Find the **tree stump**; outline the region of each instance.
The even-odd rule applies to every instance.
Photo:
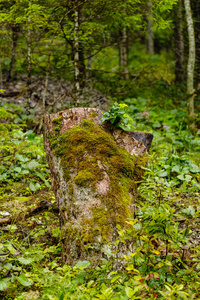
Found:
[[[113,127],[111,123],[102,123],[101,119],[102,115],[101,111],[97,109],[87,108],[73,108],[53,114],[44,116],[44,142],[47,160],[49,165],[52,187],[55,194],[59,212],[61,231],[61,237],[63,248],[63,258],[65,263],[73,265],[79,260],[88,260],[92,262],[97,263],[100,258],[105,257],[105,250],[109,243],[115,241],[117,236],[116,225],[126,226],[126,222],[128,218],[132,218],[134,213],[134,200],[137,190],[137,182],[142,179],[143,173],[141,166],[146,165],[148,158],[147,149],[153,136],[149,134],[145,137],[143,133],[126,132],[121,129]],[[147,140],[147,148],[144,143],[144,140]]]

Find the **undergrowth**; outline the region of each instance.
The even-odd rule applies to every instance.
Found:
[[[133,118],[128,129],[149,132],[153,133],[154,137],[150,152],[149,162],[145,170],[145,176],[139,186],[135,207],[135,213],[132,219],[127,220],[129,227],[125,230],[118,226],[119,235],[114,244],[114,251],[107,249],[106,258],[102,259],[100,266],[95,268],[87,261],[80,261],[73,267],[62,264],[61,253],[61,247],[59,238],[60,232],[58,221],[51,213],[46,212],[28,219],[22,217],[13,219],[10,225],[3,226],[1,231],[0,252],[0,289],[3,299],[37,299],[50,300],[85,299],[187,299],[199,299],[200,289],[200,250],[198,234],[199,230],[200,192],[200,139],[198,135],[194,137],[188,131],[186,110],[178,108],[168,109],[151,106],[148,100],[141,98],[131,98],[122,102],[127,105],[125,113]],[[1,188],[0,192],[1,218],[26,211],[43,199],[54,202],[54,197],[49,187],[50,183],[43,145],[43,138],[32,131],[26,129],[26,121],[21,119],[17,109],[12,112],[2,107],[0,111],[1,124],[0,169]],[[129,245],[129,252],[121,256],[117,248],[124,243]],[[113,118],[113,114],[107,114],[107,118]],[[114,114],[117,118],[117,109]]]

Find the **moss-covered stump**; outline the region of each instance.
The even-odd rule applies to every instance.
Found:
[[[61,229],[61,238],[63,246],[63,257],[65,262],[73,265],[79,260],[89,260],[96,263],[100,258],[105,256],[104,252],[109,242],[113,242],[117,237],[116,225],[126,226],[126,220],[133,217],[134,209],[133,203],[136,192],[137,186],[136,182],[141,179],[143,172],[141,166],[146,164],[147,160],[147,150],[144,144],[134,138],[133,134],[114,128],[110,123],[102,124],[101,120],[102,114],[100,110],[88,108],[75,108],[44,116],[44,143],[52,181],[52,187],[54,191],[59,209],[59,213]]]

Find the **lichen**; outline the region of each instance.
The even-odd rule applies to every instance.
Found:
[[[81,230],[74,227],[74,224],[67,223],[67,235],[71,238],[75,236],[80,238],[76,240],[80,247],[80,242],[85,245],[93,245],[98,238],[104,244],[109,241],[113,229],[118,224],[125,226],[127,218],[131,218],[130,204],[132,200],[130,196],[136,188],[136,182],[143,174],[143,170],[139,167],[144,164],[145,158],[139,159],[127,152],[124,148],[117,146],[112,136],[90,120],[83,120],[80,126],[76,126],[69,130],[59,135],[62,124],[62,116],[52,122],[55,125],[54,136],[51,140],[55,155],[60,159],[62,167],[64,179],[68,182],[68,194],[70,200],[74,199],[74,185],[82,187],[90,187],[93,192],[93,196],[99,199],[100,205],[93,205],[89,208],[92,215],[81,219]],[[97,184],[104,179],[105,171],[109,178],[109,188],[106,195],[98,195]],[[76,214],[76,209],[71,209],[71,216]],[[76,170],[76,176],[72,176],[72,170]]]

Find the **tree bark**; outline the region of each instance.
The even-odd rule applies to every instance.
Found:
[[[89,108],[74,108],[54,114],[44,116],[44,141],[46,156],[49,166],[52,183],[52,187],[55,194],[58,208],[61,230],[61,238],[63,250],[63,259],[65,263],[73,265],[79,260],[88,260],[97,264],[100,259],[106,256],[106,250],[110,249],[109,243],[115,241],[117,236],[117,231],[116,226],[119,225],[123,227],[127,226],[126,220],[133,217],[134,213],[134,199],[137,193],[137,182],[143,177],[143,169],[140,167],[145,165],[148,159],[147,150],[143,142],[136,140],[133,133],[114,128],[111,123],[102,124],[101,120],[102,114],[100,110]],[[138,139],[144,138],[142,132]],[[121,252],[126,250],[120,248]]]
[[[188,112],[189,130],[193,133],[197,132],[196,131],[195,117],[194,106],[194,77],[195,57],[195,41],[194,28],[192,15],[190,3],[190,0],[184,0],[186,15],[189,43],[189,54],[187,68],[187,87],[188,101],[187,99]]]
[[[75,94],[77,94],[76,105],[77,107],[80,104],[78,99],[79,93],[84,87],[85,85],[86,75],[86,71],[84,57],[84,48],[82,44],[79,39],[79,30],[80,10],[80,6],[78,6],[78,2],[79,1],[75,0],[74,5],[74,43],[73,47],[74,53],[74,75],[75,73],[74,80],[74,84]]]
[[[27,42],[28,46],[27,57],[28,62],[27,71],[27,94],[29,98],[29,102],[30,100],[31,95],[30,91],[31,77],[31,36],[30,21],[31,23],[30,14],[28,17],[28,21],[27,38]],[[29,8],[31,5],[31,1],[29,1]]]
[[[119,47],[119,52],[120,66],[120,70],[122,79],[126,80],[129,79],[128,64],[128,37],[127,30],[126,26],[124,26],[121,32],[120,42]]]
[[[175,82],[184,82],[185,77],[184,64],[184,46],[183,29],[182,20],[182,0],[178,0],[178,5],[174,11],[174,39],[175,59]]]
[[[148,7],[149,15],[147,23],[148,34],[147,47],[147,52],[153,55],[154,53],[154,39],[153,22],[153,18],[152,5],[152,1],[149,1],[148,3]]]

